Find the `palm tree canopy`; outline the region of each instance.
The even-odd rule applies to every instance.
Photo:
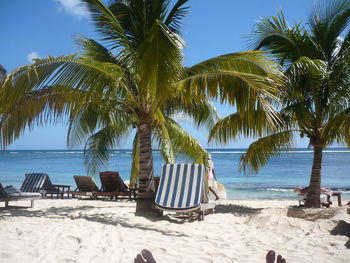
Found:
[[[323,1],[316,6],[308,24],[304,25],[299,23],[292,27],[289,26],[281,11],[277,16],[263,19],[257,24],[250,40],[250,47],[270,52],[283,66],[287,81],[287,86],[281,86],[278,98],[279,117],[284,121],[276,125],[272,126],[267,122],[263,112],[255,113],[257,117],[253,124],[247,122],[247,116],[244,111],[223,119],[216,124],[211,132],[210,138],[225,142],[243,135],[254,137],[262,137],[251,145],[241,159],[242,168],[249,172],[256,173],[273,156],[279,154],[281,149],[289,149],[295,146],[295,134],[306,135],[309,139],[310,145],[324,148],[335,142],[350,146],[350,103],[350,69],[349,65],[350,44],[349,40],[350,2],[343,0]]]
[[[211,128],[218,118],[214,107],[207,95],[227,102],[241,109],[247,108],[258,111],[265,109],[267,119],[272,120],[276,118],[271,102],[276,96],[278,84],[284,81],[276,63],[270,61],[262,51],[255,51],[230,54],[210,59],[188,68],[183,66],[183,52],[184,42],[181,37],[181,20],[187,12],[186,0],[178,0],[170,7],[170,0],[113,0],[108,7],[101,0],[83,0],[89,10],[97,31],[101,37],[100,42],[83,36],[76,38],[81,50],[80,55],[74,55],[36,59],[33,64],[21,67],[11,73],[1,88],[1,111],[9,116],[1,128],[1,139],[2,147],[6,147],[21,135],[26,128],[61,120],[63,116],[68,116],[68,146],[85,143],[85,161],[92,171],[108,159],[108,150],[119,145],[134,127],[138,127],[133,146],[133,181],[137,177],[140,141],[139,129],[143,124],[152,125],[152,135],[167,163],[174,162],[175,154],[186,155],[191,161],[202,162],[206,153],[197,140],[193,138],[176,123],[173,118],[177,113],[183,112],[194,120],[197,125],[206,125]]]

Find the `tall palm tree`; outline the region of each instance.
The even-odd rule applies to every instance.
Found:
[[[271,52],[281,63],[288,79],[286,88],[281,90],[279,95],[281,123],[272,128],[268,125],[263,125],[264,117],[257,116],[258,123],[247,128],[244,122],[244,114],[230,116],[217,123],[211,133],[211,137],[223,141],[234,138],[239,134],[238,130],[242,130],[247,136],[264,136],[250,145],[247,151],[241,158],[242,168],[256,173],[273,156],[279,154],[281,149],[293,148],[296,133],[307,137],[314,151],[309,188],[306,203],[306,207],[320,207],[320,197],[322,154],[324,148],[335,142],[344,144],[350,148],[350,77],[350,32],[348,27],[350,20],[350,1],[340,0],[324,1],[315,7],[308,25],[297,24],[293,27],[289,27],[282,12],[275,17],[262,19],[257,25],[252,37],[252,47]]]
[[[183,66],[183,53],[184,41],[180,38],[181,20],[189,8],[184,6],[188,0],[178,0],[172,7],[169,0],[114,0],[108,7],[99,0],[83,0],[90,11],[91,17],[101,38],[102,44],[94,40],[80,36],[77,41],[83,51],[80,56],[66,56],[37,59],[33,64],[19,68],[10,74],[1,90],[1,111],[9,116],[1,130],[2,147],[5,147],[17,139],[27,126],[43,125],[50,121],[58,121],[64,116],[69,116],[68,144],[85,143],[85,161],[89,168],[94,168],[108,160],[108,150],[116,146],[135,128],[136,132],[133,147],[132,184],[138,179],[138,186],[146,193],[142,196],[154,195],[153,178],[152,137],[157,142],[166,163],[174,162],[174,154],[180,154],[187,156],[193,161],[201,163],[207,154],[197,141],[182,129],[171,117],[181,112],[190,116],[198,125],[205,124],[212,126],[217,117],[212,105],[206,95],[234,104],[239,108],[254,107],[256,102],[272,110],[267,114],[272,120],[275,116],[269,101],[276,93],[276,83],[281,82],[281,75],[275,63],[269,61],[261,51],[230,54],[210,59],[188,68]],[[137,211],[148,210],[152,202],[140,199],[137,204]]]

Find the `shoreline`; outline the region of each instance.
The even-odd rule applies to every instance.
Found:
[[[350,257],[350,249],[346,248],[346,244],[350,246],[350,238],[340,231],[344,227],[350,225],[349,215],[346,214],[346,206],[320,209],[318,218],[314,215],[307,220],[291,216],[291,212],[298,201],[276,200],[223,200],[216,202],[216,210],[214,214],[205,216],[204,221],[189,222],[180,220],[168,215],[161,218],[146,218],[135,215],[135,203],[126,201],[119,202],[111,201],[67,199],[43,199],[35,202],[35,207],[28,209],[0,209],[0,221],[2,226],[0,230],[0,262],[65,262],[133,262],[133,258],[143,249],[151,250],[158,263],[167,262],[264,262],[267,251],[272,249],[286,258],[288,263],[319,262],[345,263]],[[28,205],[28,202],[22,201],[11,205]]]

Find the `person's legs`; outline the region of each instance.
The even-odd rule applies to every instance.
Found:
[[[209,187],[209,189],[214,196],[216,197],[215,200],[215,201],[219,200],[219,197],[211,187]]]

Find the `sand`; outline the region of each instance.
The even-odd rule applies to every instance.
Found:
[[[284,256],[288,263],[325,262],[350,262],[350,216],[346,212],[346,206],[307,212],[302,211],[298,208],[289,208],[297,203],[296,201],[269,200],[271,201],[255,200],[244,201],[228,200],[217,202],[216,214],[206,216],[204,221],[187,222],[167,215],[161,218],[147,218],[135,216],[135,203],[95,200],[79,200],[75,199],[61,200],[48,199],[36,201],[34,208],[22,209],[0,210],[0,262],[8,263],[15,262],[77,262],[81,263],[90,262],[133,262],[134,257],[144,248],[152,252],[158,263],[173,262],[251,262],[265,262],[265,256],[268,250],[273,249]],[[18,205],[28,205],[30,202],[17,202]]]

